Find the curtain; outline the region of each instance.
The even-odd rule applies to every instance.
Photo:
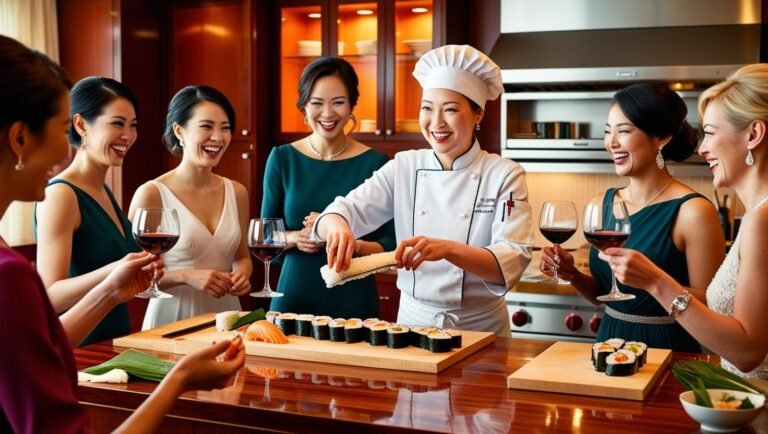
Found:
[[[57,18],[56,13],[56,0],[0,0],[0,34],[14,38],[29,47],[45,53],[53,60],[58,62],[59,55]],[[0,221],[0,234],[11,246],[35,243],[33,231],[33,203],[13,202]]]

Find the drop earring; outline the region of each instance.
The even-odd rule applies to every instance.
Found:
[[[305,114],[303,121],[305,125],[308,125],[308,118]]]
[[[748,152],[745,162],[747,165],[748,166],[752,166],[754,163],[754,159],[750,149]]]
[[[475,131],[480,131],[481,128],[479,124],[480,123],[476,124],[475,129]]]
[[[662,154],[660,148],[656,156],[656,164],[659,170],[663,169],[665,166],[665,162]]]
[[[17,164],[14,167],[14,169],[19,172],[23,170],[25,166],[24,166],[21,155],[19,155]]]

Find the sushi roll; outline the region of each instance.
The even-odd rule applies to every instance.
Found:
[[[638,362],[638,368],[643,367],[647,360],[647,346],[644,342],[630,341],[625,343],[624,348],[633,352],[636,354]]]
[[[312,337],[312,321],[315,315],[309,314],[301,314],[296,317],[296,335],[301,336]]]
[[[390,326],[390,323],[383,321],[379,321],[373,324],[369,324],[367,328],[368,332],[368,337],[367,341],[373,346],[380,346],[387,345],[388,338],[387,335],[387,331]]]
[[[592,345],[592,361],[596,371],[600,372],[604,372],[606,368],[606,360],[607,356],[615,352],[617,350],[612,345],[606,342],[599,342]]]
[[[313,337],[317,340],[330,340],[329,322],[331,321],[331,317],[327,316],[317,316],[312,319],[312,333]]]
[[[275,324],[277,318],[280,314],[280,312],[274,311],[268,311],[265,315],[265,319],[271,323]]]
[[[396,324],[392,324],[387,330],[387,347],[395,349],[400,348],[404,348],[410,345],[410,339],[409,334],[410,330],[408,327]]]
[[[461,348],[462,346],[462,334],[461,330],[451,329],[445,329],[444,331],[450,335],[451,337],[452,347],[455,348]]]
[[[624,339],[618,338],[613,338],[605,341],[605,343],[607,343],[611,345],[617,350],[623,348],[625,341]]]
[[[344,329],[346,320],[342,318],[337,318],[332,320],[328,322],[329,332],[329,337],[331,341],[336,342],[345,342],[345,333]]]
[[[232,326],[239,320],[240,316],[239,311],[226,311],[215,314],[215,323],[217,331],[228,331],[232,330]]]
[[[417,326],[410,329],[413,337],[412,341],[412,345],[416,346],[423,349],[427,349],[427,334],[433,328],[426,326]]]
[[[363,341],[365,333],[363,327],[363,321],[357,318],[354,318],[345,320],[344,329],[345,341],[348,343],[355,343]]]
[[[431,329],[427,334],[427,348],[430,352],[435,353],[439,353],[450,352],[452,347],[452,340],[451,335],[441,330],[437,329]]]
[[[606,359],[606,366],[605,373],[609,376],[629,376],[635,374],[638,368],[637,357],[632,351],[626,350],[620,350],[608,355]]]
[[[275,324],[286,336],[295,334],[296,326],[296,314],[292,313],[281,313],[275,320]]]

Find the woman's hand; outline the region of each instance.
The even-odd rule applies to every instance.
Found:
[[[417,236],[399,243],[395,251],[395,257],[398,262],[397,267],[406,269],[407,270],[416,269],[425,261],[434,261],[446,259],[450,251],[451,241],[439,239],[429,238],[422,236]]]
[[[114,296],[117,304],[126,302],[132,298],[137,294],[145,290],[151,283],[153,274],[159,279],[163,276],[164,270],[163,271],[164,264],[162,259],[158,256],[153,255],[146,252],[139,253],[130,253],[116,263],[115,267],[107,276],[105,280],[106,287]]]
[[[556,263],[559,277],[569,281],[572,281],[579,272],[575,265],[573,255],[558,245],[551,246],[542,248],[540,263],[540,270],[547,276],[553,276],[553,267]]]
[[[235,271],[231,273],[230,280],[231,287],[228,293],[232,295],[239,296],[244,295],[250,292],[251,288],[251,284],[249,278],[243,273],[239,271]]]
[[[233,284],[228,273],[210,269],[204,269],[198,270],[194,269],[184,270],[184,282],[188,285],[198,290],[204,291],[215,298],[219,298],[230,293]]]
[[[325,243],[319,242],[314,241],[311,237],[311,226],[308,228],[306,227],[299,232],[296,237],[296,245],[297,249],[305,253],[313,254],[321,250],[325,245]]]
[[[170,373],[168,377],[180,382],[182,391],[195,390],[208,390],[226,387],[229,380],[244,364],[245,356],[245,347],[239,349],[232,360],[217,361],[216,357],[224,352],[230,347],[231,341],[224,340],[190,354],[179,360]]]
[[[304,218],[303,223],[305,228],[310,229],[313,227],[316,220],[320,213],[316,212],[311,212]]]
[[[329,214],[324,216],[320,223],[323,227],[326,238],[327,265],[338,272],[348,269],[353,253],[355,252],[356,242],[355,238],[346,220],[337,214]]]
[[[610,248],[598,254],[599,258],[607,262],[614,273],[617,280],[625,285],[652,291],[657,285],[659,278],[667,274],[658,267],[643,254],[633,249],[617,248]]]

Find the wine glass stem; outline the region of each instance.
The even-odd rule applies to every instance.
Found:
[[[618,286],[617,288],[617,283],[616,279],[615,274],[612,269],[611,273],[612,281],[612,286],[610,292],[613,293],[618,293],[619,291]]]
[[[269,282],[269,276],[270,262],[272,261],[264,261],[264,286],[262,290],[263,291],[267,292],[271,292],[271,288]]]
[[[552,279],[553,281],[557,281],[559,280],[558,275],[558,270],[559,256],[556,252],[554,256],[553,269],[553,275]],[[556,249],[557,245],[555,245]]]

